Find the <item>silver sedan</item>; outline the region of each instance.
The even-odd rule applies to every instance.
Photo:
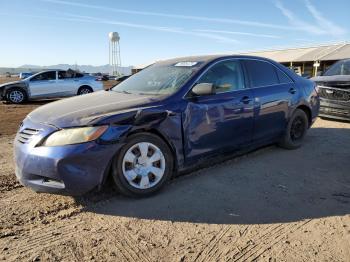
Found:
[[[66,71],[62,70],[51,70],[38,73],[25,79],[0,85],[0,98],[9,102],[18,104],[29,100],[43,99],[65,97],[85,94],[97,91],[103,90],[103,85],[100,81],[96,81],[95,77],[70,70]]]

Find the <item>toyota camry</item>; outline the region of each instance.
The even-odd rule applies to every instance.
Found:
[[[308,130],[317,117],[319,109],[319,98],[314,83],[298,76],[287,68],[273,61],[264,58],[247,56],[199,56],[180,58],[157,62],[134,75],[108,91],[101,91],[86,95],[61,100],[44,105],[30,113],[21,124],[14,143],[16,175],[20,182],[38,192],[47,192],[61,194],[78,195],[102,186],[110,176],[118,191],[129,196],[146,196],[159,190],[172,177],[209,159],[232,154],[274,143],[286,149],[295,149],[301,146]]]

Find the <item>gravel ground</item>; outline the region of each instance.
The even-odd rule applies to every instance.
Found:
[[[84,260],[99,261],[270,261],[350,261],[350,124],[318,119],[308,134],[302,148],[291,151],[272,146],[191,173],[173,180],[157,195],[144,199],[128,199],[117,194],[109,185],[100,192],[93,192],[85,196],[77,198],[35,193],[19,185],[15,180],[12,156],[12,141],[20,120],[38,104],[20,106],[0,105],[0,259],[12,261],[80,261]]]

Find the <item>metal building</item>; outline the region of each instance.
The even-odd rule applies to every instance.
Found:
[[[308,47],[294,48],[274,50],[270,50],[253,52],[246,52],[243,54],[250,55],[259,56],[269,58],[295,70],[295,71],[301,75],[308,76],[312,77],[318,75],[326,70],[330,66],[336,62],[343,59],[350,58],[350,43],[339,43],[335,44],[323,45]]]

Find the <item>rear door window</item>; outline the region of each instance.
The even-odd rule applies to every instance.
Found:
[[[245,60],[244,62],[247,69],[248,73],[251,83],[251,87],[261,87],[266,86],[275,85],[280,83],[277,73],[274,66],[267,62],[256,60]]]
[[[66,71],[59,71],[58,74],[58,79],[64,79],[68,78],[66,74]]]
[[[279,81],[281,84],[292,83],[294,82],[290,79],[290,77],[288,76],[281,70],[277,68],[274,69],[276,70],[279,80]]]

